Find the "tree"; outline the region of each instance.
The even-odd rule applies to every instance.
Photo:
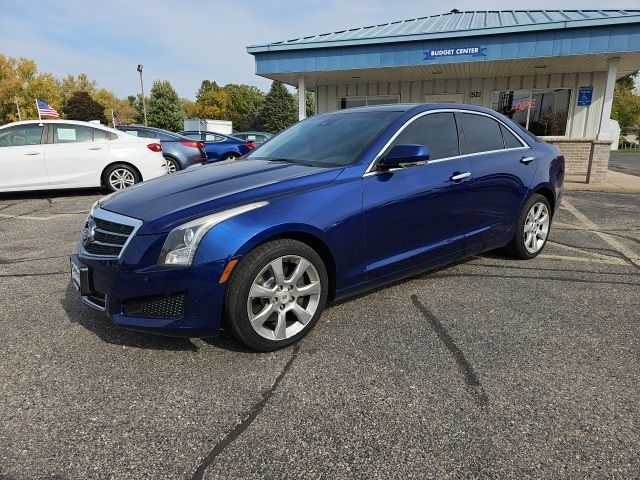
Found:
[[[130,95],[127,97],[127,101],[133,110],[134,112],[133,119],[132,123],[139,124],[144,124],[144,116],[142,98],[141,93],[136,95]],[[148,97],[145,97],[148,105],[149,100]]]
[[[97,83],[89,79],[87,75],[83,73],[76,76],[69,74],[65,78],[58,82],[61,96],[62,103],[66,104],[71,97],[77,92],[87,92],[93,99],[97,89]]]
[[[199,89],[197,93],[196,94],[196,100],[199,101],[204,94],[215,91],[219,90],[220,87],[218,85],[215,81],[203,80]]]
[[[160,128],[172,131],[180,131],[183,127],[184,114],[181,100],[168,80],[155,80],[151,89],[148,105],[147,117],[149,125]]]
[[[78,91],[71,95],[64,107],[65,114],[68,119],[84,121],[99,120],[101,123],[106,124],[107,120],[105,116],[105,107],[98,102],[92,99],[88,92],[84,91]]]
[[[295,123],[298,119],[297,107],[293,96],[281,82],[274,81],[258,114],[260,128],[268,132],[276,133]]]
[[[50,73],[39,73],[34,61],[22,58],[18,59],[0,54],[0,124],[19,120],[17,103],[20,109],[20,115],[22,119],[38,119],[34,100],[38,99],[46,101],[59,111],[61,111],[61,100],[58,85],[55,78]]]
[[[618,121],[621,131],[625,133],[637,129],[640,124],[640,96],[634,91],[635,85],[635,80],[638,76],[638,72],[617,80],[614,93],[611,118]]]
[[[251,130],[257,128],[257,121],[258,113],[265,100],[265,94],[256,87],[242,84],[228,84],[222,89],[229,95],[229,104],[227,114],[227,118],[232,121],[236,131]]]

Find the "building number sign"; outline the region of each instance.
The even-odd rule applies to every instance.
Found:
[[[481,91],[471,91],[470,94],[470,98],[480,98],[481,96]]]

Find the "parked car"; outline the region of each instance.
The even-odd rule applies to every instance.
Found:
[[[205,142],[205,150],[209,162],[222,161],[239,157],[244,155],[256,147],[254,144],[231,136],[209,131],[182,131],[181,134],[191,139]]]
[[[315,325],[328,301],[352,295],[501,246],[518,259],[531,259],[540,253],[546,244],[553,216],[559,207],[564,176],[564,158],[557,148],[540,140],[509,119],[486,108],[455,104],[395,105],[344,110],[311,117],[287,129],[242,159],[154,181],[96,202],[90,214],[76,254],[71,259],[72,279],[86,303],[105,312],[119,325],[135,329],[190,336],[208,336],[223,327],[246,345],[259,350],[273,350],[297,342]],[[128,235],[117,242],[107,242],[109,251],[102,251],[105,241],[91,236],[94,226]]]
[[[194,140],[179,134],[158,128],[139,125],[121,125],[116,128],[129,134],[145,138],[153,138],[159,140],[162,146],[164,156],[167,161],[168,168],[170,173],[185,169],[193,166],[207,164],[207,158],[203,142]]]
[[[233,135],[235,137],[247,141],[255,143],[257,147],[258,146],[274,136],[271,134],[266,132],[250,131],[245,132],[234,132]]]
[[[0,128],[0,192],[47,189],[55,189],[103,186],[110,191],[116,191],[142,181],[167,174],[167,168],[160,143],[147,138],[139,139],[99,124],[68,120],[33,120],[9,123]]]

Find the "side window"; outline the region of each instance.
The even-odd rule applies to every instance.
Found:
[[[455,118],[453,113],[440,113],[428,114],[412,122],[396,139],[392,144],[414,144],[425,145],[429,148],[430,160],[457,156],[460,154],[458,136]]]
[[[117,138],[115,134],[108,132],[104,130],[97,129],[93,129],[93,141],[108,141]]]
[[[193,140],[198,140],[198,141],[202,139],[202,134],[198,133],[185,133],[184,136]],[[210,135],[207,135],[207,140],[209,136]]]
[[[0,131],[0,147],[36,145],[40,144],[43,130],[43,127],[36,124],[29,125],[21,125],[1,130]]]
[[[77,125],[68,125],[62,124],[60,125],[54,125],[54,143],[68,143],[91,142],[93,141],[93,128]]]
[[[460,115],[466,141],[467,153],[477,153],[504,149],[504,145],[499,123],[491,118],[481,115],[463,113]]]
[[[509,149],[510,148],[519,148],[523,146],[519,140],[506,128],[501,124],[500,125],[502,134],[504,141],[505,148]]]
[[[217,135],[211,134],[206,134],[205,139],[206,142],[220,142],[224,140],[224,138]]]

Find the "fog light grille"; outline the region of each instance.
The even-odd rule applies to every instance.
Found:
[[[151,318],[175,319],[184,317],[186,298],[186,293],[173,294],[153,296],[136,298],[125,301],[123,309],[123,313],[128,316]]]

